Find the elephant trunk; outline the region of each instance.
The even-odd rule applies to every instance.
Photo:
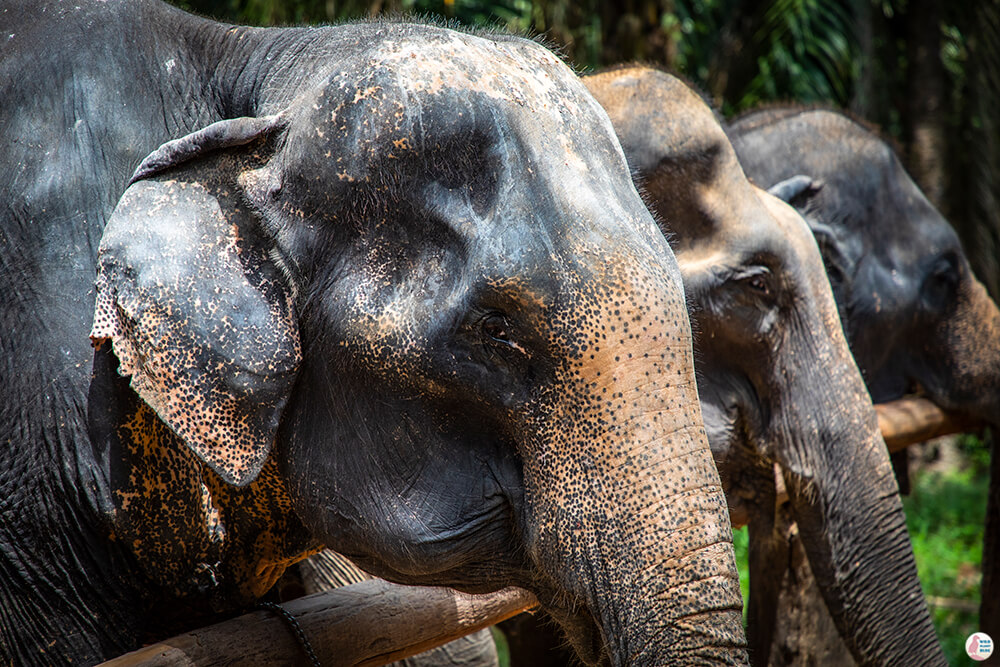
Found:
[[[807,556],[826,603],[842,637],[860,664],[945,665],[920,585],[897,486],[869,396],[849,356],[833,366],[831,375],[823,378],[823,388],[815,386],[815,369],[792,373],[794,390],[789,394],[795,406],[783,408],[784,434],[777,437],[776,451]],[[808,442],[795,434],[812,433]],[[830,411],[830,405],[842,406],[839,411]]]
[[[589,662],[607,659],[614,664],[742,664],[746,662],[739,588],[731,544],[731,528],[724,496],[703,429],[695,383],[687,319],[668,315],[665,304],[683,305],[680,281],[640,275],[626,278],[633,288],[601,297],[602,307],[586,308],[585,339],[556,338],[554,344],[569,345],[559,388],[541,400],[529,426],[536,438],[525,457],[525,478],[532,535],[527,539],[531,557],[568,599],[547,601],[551,612],[566,627],[573,627],[571,608],[596,622],[602,638],[590,643],[569,631],[578,652]],[[622,276],[598,284],[623,284]],[[636,303],[635,294],[647,295],[649,302]]]
[[[928,344],[932,349],[927,356],[932,360],[926,388],[930,398],[944,407],[969,413],[995,425],[1000,419],[1000,311],[978,279],[972,278],[962,284],[957,296],[953,315],[941,321]]]

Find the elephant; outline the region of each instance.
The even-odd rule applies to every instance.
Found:
[[[971,270],[957,233],[913,182],[890,145],[872,127],[834,110],[787,106],[753,111],[735,120],[728,128],[745,173],[762,185],[777,187],[806,219],[818,241],[851,349],[875,402],[884,402],[919,392],[945,408],[969,414],[995,425],[1000,417],[1000,311]],[[983,562],[981,629],[1000,636],[1000,462],[994,448]],[[907,479],[905,467],[899,467],[904,485]]]
[[[628,64],[583,78],[588,88],[607,111],[646,202],[660,222],[680,266],[694,331],[698,389],[708,436],[731,508],[748,506],[750,542],[750,590],[748,636],[752,662],[766,665],[775,623],[774,579],[765,576],[775,552],[775,462],[779,465],[810,563],[838,629],[857,661],[863,664],[946,664],[921,591],[901,503],[872,402],[844,336],[821,256],[808,226],[791,206],[750,184],[718,116],[696,91],[678,78],[655,68]]]
[[[483,592],[514,585],[529,589],[562,625],[587,664],[745,664],[747,660],[729,518],[698,405],[690,329],[678,265],[633,185],[609,119],[572,71],[543,46],[521,38],[394,21],[311,28],[253,28],[218,24],[153,0],[30,0],[0,8],[1,64],[0,280],[4,283],[0,435],[0,658],[17,664],[94,663],[154,638],[241,611],[264,596],[287,566],[327,545],[374,574],[402,583]]]

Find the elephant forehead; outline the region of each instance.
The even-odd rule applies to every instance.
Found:
[[[545,163],[558,164],[580,172],[614,163],[625,178],[624,158],[607,117],[573,73],[550,52],[527,40],[505,38],[496,41],[450,31],[436,30],[417,38],[410,36],[394,39],[392,35],[330,76],[314,90],[314,96],[294,131],[299,141],[317,155],[333,159],[341,168],[336,175],[343,182],[365,177],[372,162],[395,159],[408,153],[428,153],[449,137],[477,135],[505,144],[506,158],[532,161],[544,153]]]
[[[572,73],[549,51],[531,42],[519,39],[491,40],[452,31],[437,31],[418,40],[386,40],[373,55],[370,67],[383,69],[398,78],[401,89],[415,93],[425,92],[462,91],[478,92],[493,98],[539,110],[559,100],[577,112],[586,98],[579,96],[580,85],[568,86],[574,79]]]

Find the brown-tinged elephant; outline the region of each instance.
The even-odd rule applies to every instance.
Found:
[[[972,272],[956,233],[910,178],[889,144],[868,127],[840,113],[828,110],[779,107],[746,114],[730,126],[733,142],[747,175],[765,187],[776,186],[807,220],[819,244],[851,349],[875,402],[891,401],[909,393],[921,393],[945,408],[969,413],[995,425],[1000,421],[1000,311]],[[981,629],[1000,637],[1000,459],[994,451],[983,565]]]
[[[774,462],[779,464],[812,568],[839,630],[857,660],[864,664],[941,664],[945,663],[921,592],[898,491],[870,397],[848,347],[818,249],[807,225],[791,207],[750,184],[718,118],[697,93],[675,77],[649,67],[627,66],[584,78],[589,89],[607,110],[647,204],[657,216],[677,258],[689,301],[695,340],[698,387],[709,438],[731,506],[749,505],[750,569],[749,634],[752,660],[766,665],[774,623],[776,581],[766,575],[776,552]]]
[[[746,659],[729,519],[701,420],[682,285],[675,260],[635,190],[608,118],[571,71],[547,50],[528,40],[393,22],[306,29],[257,29],[216,24],[151,0],[31,1],[0,6],[0,160],[0,277],[4,286],[0,435],[0,655],[14,664],[92,663],[213,615],[233,613],[265,594],[286,566],[326,544],[393,581],[484,591],[515,584],[530,589],[563,625],[585,661],[624,665],[744,663]]]

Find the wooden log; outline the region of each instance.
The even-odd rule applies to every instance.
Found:
[[[509,588],[487,595],[471,595],[444,588],[402,586],[375,579],[289,601],[282,606],[295,617],[321,663],[328,666],[364,666],[381,665],[413,655],[499,622],[537,605],[535,597],[523,589]],[[303,649],[284,620],[271,611],[258,611],[151,645],[104,663],[104,667],[186,667],[216,665],[300,665],[308,663]]]
[[[880,430],[890,452],[900,451],[913,444],[926,441],[941,436],[974,430],[983,427],[981,421],[963,414],[946,411],[929,400],[922,398],[911,397],[875,406]]]
[[[389,663],[390,667],[440,667],[453,664],[465,667],[498,667],[499,657],[494,637],[489,629],[482,629],[421,653],[409,657],[404,660]],[[295,567],[305,595],[319,593],[375,578],[359,568],[346,557],[328,548],[298,563]]]

